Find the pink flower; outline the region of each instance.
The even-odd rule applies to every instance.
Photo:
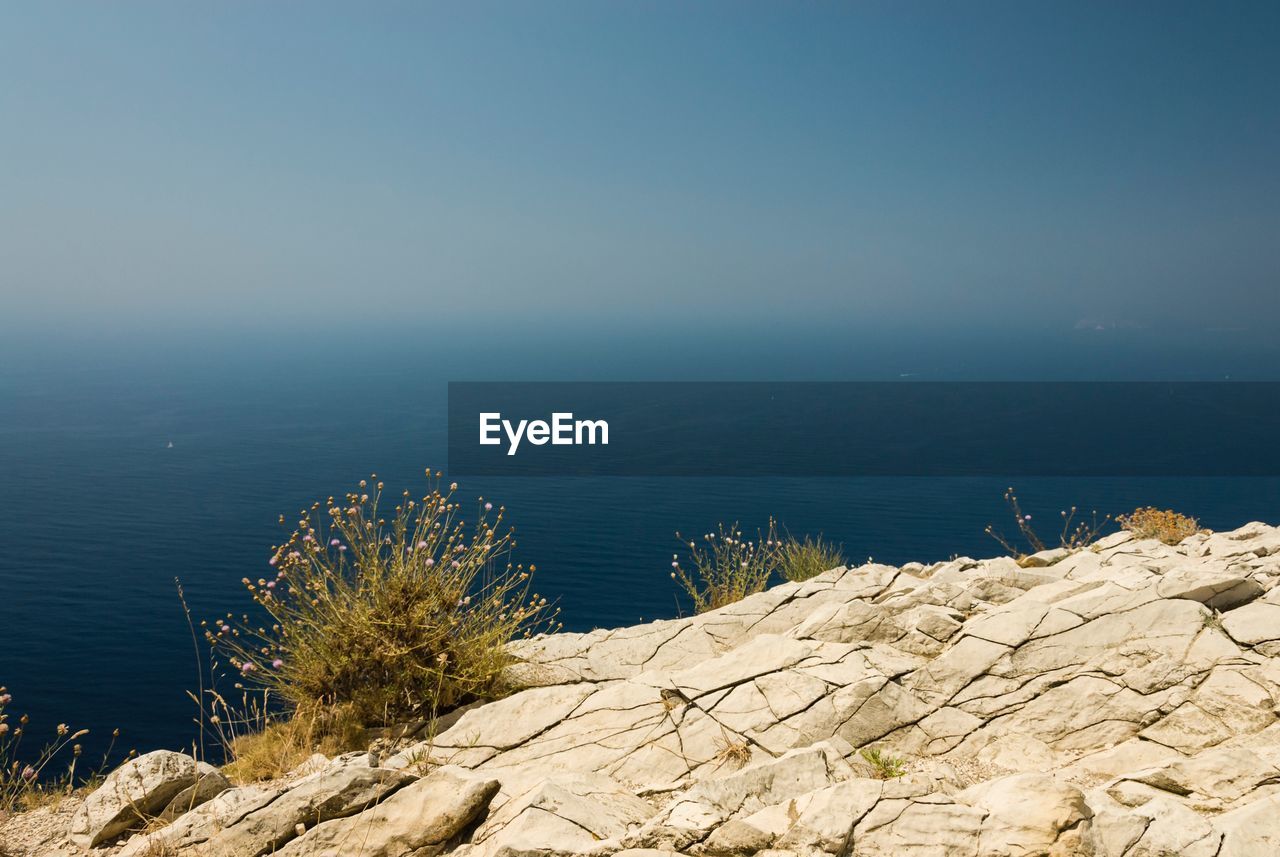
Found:
[[[278,658],[272,661],[272,668],[279,669],[284,665],[284,661]]]
[[[246,661],[241,667],[242,673],[248,673],[253,671],[257,669],[256,665],[250,661]]]
[[[339,539],[335,538],[330,541],[330,546],[338,546],[341,544]]]
[[[486,502],[484,506],[485,511],[491,511],[493,507],[492,503],[490,502]]]
[[[277,565],[278,559],[279,558],[274,556],[269,559],[268,563],[271,567]]]

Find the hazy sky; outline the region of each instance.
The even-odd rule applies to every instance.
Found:
[[[541,324],[617,319],[648,325],[681,320],[961,325],[1111,323],[1237,328],[1272,336],[1280,297],[1280,5],[1275,2],[593,3],[2,3],[0,17],[0,325],[121,327],[488,319]]]

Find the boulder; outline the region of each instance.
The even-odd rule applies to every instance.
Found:
[[[853,769],[834,745],[824,742],[808,748],[793,751],[777,759],[757,763],[740,770],[697,783],[627,839],[627,844],[638,847],[669,847],[678,850],[702,840],[713,830],[736,816],[746,815],[834,784],[852,777]]]
[[[356,815],[322,822],[274,853],[282,857],[344,857],[353,853],[365,857],[429,857],[442,851],[444,846],[486,809],[500,787],[497,780],[485,778],[456,767],[441,767],[427,776],[400,789],[374,807]]]
[[[198,771],[195,758],[181,753],[161,750],[148,753],[126,762],[106,777],[102,785],[92,792],[72,818],[69,835],[72,842],[87,849],[112,841],[130,829],[141,825],[164,810],[178,794],[196,784]]]
[[[299,781],[267,803],[244,814],[228,826],[213,833],[205,841],[203,847],[207,853],[255,857],[277,851],[300,834],[328,820],[342,818],[367,810],[398,789],[418,778],[400,771],[374,767],[368,754],[356,753],[334,759],[326,768]]]
[[[1053,857],[1073,857],[1082,853],[1084,843],[1088,841],[1087,822],[1093,815],[1080,789],[1043,774],[1025,773],[986,782],[961,792],[956,800],[984,811],[977,852],[987,857],[1030,857],[1035,854]]]
[[[159,816],[160,821],[169,822],[216,797],[231,788],[231,783],[218,768],[204,762],[197,762],[196,782],[176,794]]]
[[[537,782],[497,807],[473,835],[472,857],[554,857],[595,853],[610,853],[620,847],[619,841],[627,830],[638,826],[654,812],[654,808],[609,778],[599,775],[558,774]]]
[[[1280,794],[1274,794],[1224,814],[1216,820],[1216,827],[1223,832],[1222,845],[1216,857],[1253,857],[1257,855],[1280,854],[1280,798]]]
[[[1280,605],[1263,602],[1254,602],[1227,612],[1222,619],[1222,625],[1227,634],[1238,643],[1249,646],[1280,639]]]

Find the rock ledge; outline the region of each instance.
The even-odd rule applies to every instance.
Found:
[[[978,857],[982,855],[1247,857],[1280,853],[1280,529],[1254,522],[1233,532],[1195,535],[1172,547],[1118,533],[1079,553],[1048,552],[1026,568],[1007,558],[835,569],[803,584],[785,584],[703,616],[583,634],[555,634],[519,644],[513,673],[528,689],[458,715],[432,739],[383,758],[353,753],[289,782],[233,789],[211,788],[167,826],[120,841],[133,819],[106,794],[92,794],[73,818],[74,839],[31,854],[314,855],[507,857],[617,855]],[[173,782],[134,784],[158,806],[196,784],[196,767],[164,757]],[[902,759],[906,771],[888,779],[860,750]]]

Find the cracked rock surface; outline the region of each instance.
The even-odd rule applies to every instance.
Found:
[[[989,855],[1243,857],[1280,852],[1280,529],[1255,522],[1231,532],[1194,535],[1174,547],[1117,533],[1080,552],[1049,551],[1018,564],[1009,558],[834,569],[807,582],[786,584],[701,616],[591,633],[550,635],[517,644],[511,676],[527,689],[463,713],[432,738],[385,757],[343,756],[296,780],[222,791],[159,830],[121,839],[118,816],[101,810],[77,816],[77,841],[97,840],[92,853],[226,855],[257,854],[503,857],[704,855],[974,857]],[[901,771],[874,766],[861,750],[902,761]],[[85,817],[112,819],[103,832],[85,829]]]

